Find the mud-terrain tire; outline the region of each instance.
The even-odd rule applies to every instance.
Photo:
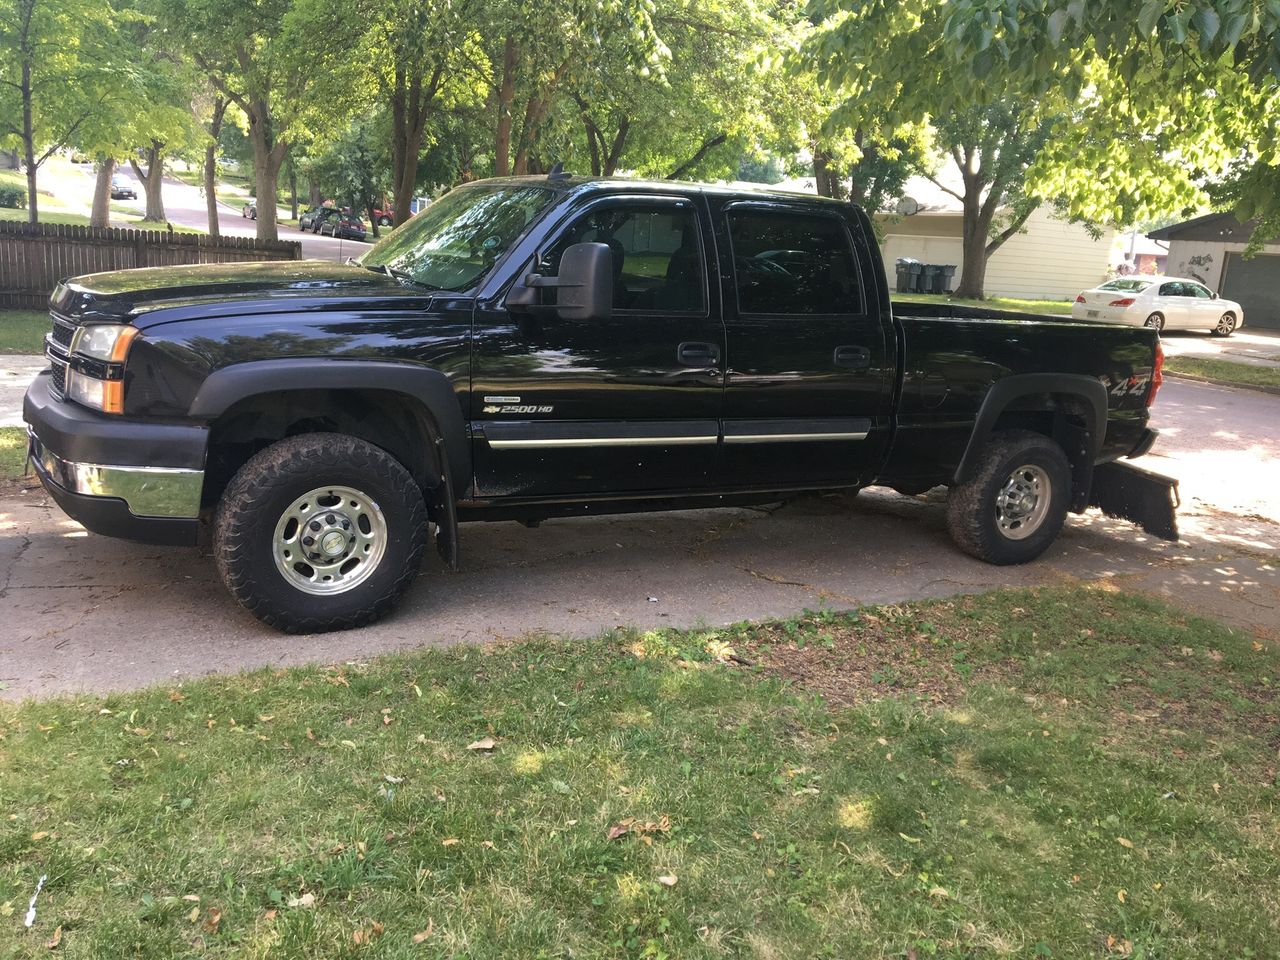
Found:
[[[955,543],[968,554],[996,565],[1021,564],[1037,558],[1058,537],[1068,510],[1072,475],[1068,460],[1059,445],[1044,435],[1025,431],[1010,431],[994,434],[982,453],[979,464],[971,479],[949,489],[946,512],[948,530]]]
[[[386,452],[362,440],[339,434],[313,433],[282,440],[257,453],[236,473],[218,505],[214,520],[213,554],[224,585],[248,611],[268,626],[290,633],[319,632],[352,628],[372,623],[393,608],[411,584],[419,567],[429,531],[422,493],[407,470]]]

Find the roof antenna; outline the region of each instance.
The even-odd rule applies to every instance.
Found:
[[[565,180],[569,179],[569,175],[564,170],[562,162],[558,161],[553,165],[546,178],[551,181]]]

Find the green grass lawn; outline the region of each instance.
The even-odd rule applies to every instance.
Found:
[[[1061,316],[1071,314],[1072,300],[1034,300],[999,297],[992,297],[984,300],[964,299],[954,299],[944,294],[895,294],[891,297],[894,303],[909,302],[947,303],[982,308],[1017,311]]]
[[[43,352],[43,338],[51,326],[48,312],[23,310],[0,310],[0,353],[39,354]]]
[[[1217,359],[1181,356],[1168,358],[1165,363],[1165,370],[1171,373],[1222,381],[1243,386],[1263,386],[1280,388],[1280,367],[1253,365]]]
[[[26,458],[27,444],[25,427],[0,427],[0,480],[11,480],[23,475]]]
[[[1274,645],[1140,598],[1091,588],[1059,588],[865,610],[710,631],[613,634],[592,640],[533,639],[501,647],[408,654],[326,668],[271,670],[103,697],[81,695],[0,708],[0,937],[12,957],[48,956],[51,942],[69,957],[687,958],[1022,957],[1260,958],[1274,955],[1280,915],[1280,829],[1275,744],[1279,660]],[[39,876],[47,875],[31,930],[21,923]]]

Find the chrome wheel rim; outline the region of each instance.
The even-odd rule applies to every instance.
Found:
[[[1163,327],[1163,318],[1157,315],[1152,315],[1147,318],[1145,325],[1146,327],[1160,331]]]
[[[357,587],[375,572],[384,555],[388,537],[386,521],[377,503],[361,491],[346,486],[326,486],[314,489],[296,499],[282,514],[275,528],[273,540],[273,555],[277,569],[291,586],[310,595],[325,596],[343,593]]]
[[[1220,319],[1217,326],[1217,332],[1224,335],[1231,333],[1234,328],[1234,318],[1229,314],[1224,314]]]
[[[1031,536],[1042,526],[1049,511],[1052,491],[1049,476],[1040,466],[1025,464],[1013,470],[996,496],[996,515],[997,525],[1002,535],[1011,540],[1021,540]]]

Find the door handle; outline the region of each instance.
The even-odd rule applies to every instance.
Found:
[[[708,342],[684,342],[679,344],[677,351],[677,360],[680,365],[690,367],[709,367],[718,365],[720,358],[720,349],[716,344]]]
[[[869,368],[871,364],[871,352],[867,347],[845,345],[834,348],[833,360],[834,366],[850,369],[860,370]]]

